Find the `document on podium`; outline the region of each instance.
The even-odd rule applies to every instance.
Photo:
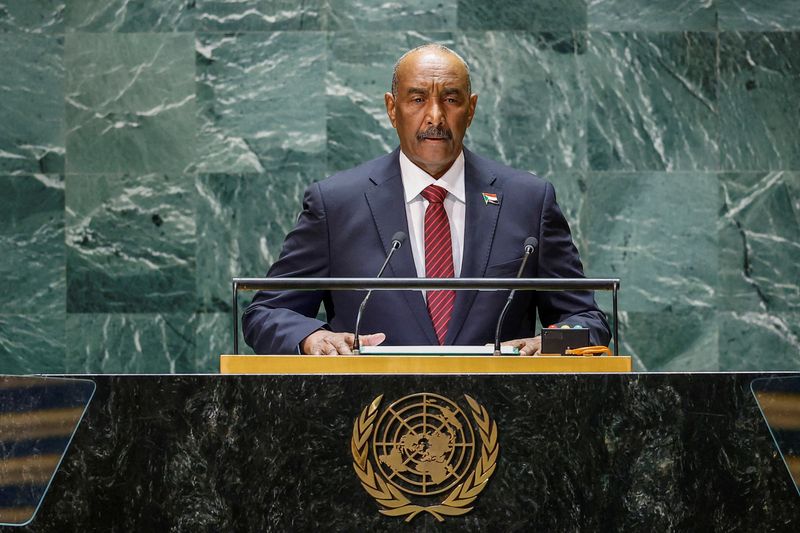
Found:
[[[443,346],[421,345],[410,345],[408,346],[362,346],[359,352],[363,355],[429,355],[440,356],[457,355],[461,356],[468,355],[494,355],[494,347],[491,345],[479,346]],[[508,346],[501,346],[501,355],[519,355],[519,348]]]

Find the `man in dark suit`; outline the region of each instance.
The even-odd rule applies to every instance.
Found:
[[[384,94],[387,112],[401,143],[394,152],[309,186],[298,221],[285,240],[281,255],[267,274],[272,277],[375,277],[398,230],[407,233],[410,240],[397,251],[384,276],[403,277],[514,277],[520,266],[525,238],[536,237],[539,244],[526,266],[525,277],[562,278],[583,276],[582,266],[565,220],[556,202],[554,187],[540,178],[481,157],[463,148],[462,141],[475,113],[478,95],[472,94],[467,64],[454,52],[439,45],[426,45],[408,52],[396,63],[391,92]],[[507,295],[504,291],[376,291],[362,320],[362,345],[479,345],[493,342],[496,322]],[[258,353],[349,354],[352,349],[356,314],[364,294],[359,291],[259,291],[242,317],[245,340]],[[534,335],[537,309],[543,324],[571,324],[589,328],[592,344],[607,344],[611,336],[605,316],[597,307],[591,292],[518,292],[502,331],[503,343],[518,347],[523,356],[540,352],[540,337]],[[315,319],[321,302],[326,307],[328,323]]]

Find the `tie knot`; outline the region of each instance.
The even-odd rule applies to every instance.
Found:
[[[432,203],[442,203],[447,195],[447,190],[439,186],[435,185],[429,185],[421,192],[422,196],[427,200]]]

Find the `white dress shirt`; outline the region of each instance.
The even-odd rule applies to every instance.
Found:
[[[465,231],[465,193],[464,156],[462,151],[447,172],[437,180],[415,165],[401,150],[399,160],[404,191],[406,212],[409,229],[409,240],[418,277],[425,277],[424,215],[429,203],[420,193],[428,186],[434,184],[446,189],[448,193],[444,201],[444,207],[449,219],[453,254],[454,277],[460,277]]]

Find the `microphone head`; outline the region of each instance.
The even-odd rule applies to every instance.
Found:
[[[535,249],[538,244],[538,239],[534,237],[530,236],[525,239],[524,244],[524,249],[526,249],[530,248],[532,253],[534,248]]]
[[[392,245],[395,246],[399,247],[404,243],[407,238],[407,234],[401,231],[397,231],[392,237],[391,242],[392,240]]]

